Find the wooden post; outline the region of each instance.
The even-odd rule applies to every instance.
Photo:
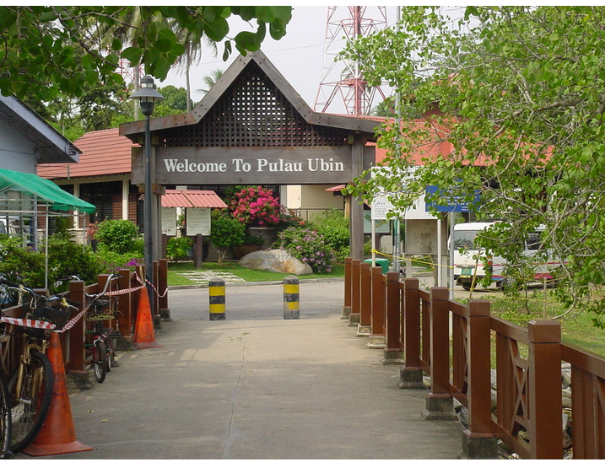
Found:
[[[528,326],[529,342],[529,351],[528,364],[529,374],[528,379],[531,398],[529,402],[529,416],[531,423],[529,431],[530,441],[530,459],[553,459],[560,460],[563,455],[562,419],[561,374],[561,325],[557,322],[549,320],[547,321],[530,321]]]
[[[360,288],[361,264],[361,260],[357,259],[352,260],[351,276],[352,280],[351,295],[351,312],[349,316],[349,326],[357,326],[360,321],[360,307],[361,303]]]
[[[160,259],[159,262],[158,274],[158,278],[159,308],[158,306],[160,318],[166,320],[170,320],[170,310],[168,304],[168,293],[167,291],[168,287],[167,283],[168,279],[168,272],[167,268],[168,262],[166,259]]]
[[[405,365],[401,368],[400,375],[399,388],[404,389],[426,389],[423,380],[423,372],[420,355],[421,351],[421,314],[419,288],[419,282],[418,278],[406,278],[404,282],[403,299],[403,311],[401,319],[403,342],[403,357]]]
[[[85,366],[86,355],[85,340],[85,315],[69,330],[69,338],[67,336],[69,356],[69,361],[64,368],[70,381],[80,388],[90,388],[91,386],[88,380],[88,373]],[[85,285],[84,281],[74,280],[69,282],[69,290],[68,299],[78,302],[78,307],[81,312],[86,306],[86,300]]]
[[[124,350],[130,350],[132,347],[133,338],[132,337],[132,329],[134,325],[134,319],[132,305],[133,298],[132,293],[128,292],[120,295],[118,298],[118,312],[116,316],[120,336],[117,342],[117,348]],[[131,289],[131,272],[127,269],[123,269],[119,271],[118,288],[120,290]]]
[[[491,406],[491,377],[490,354],[490,301],[480,300],[482,301],[470,301],[467,306],[468,312],[467,346],[466,353],[468,362],[467,373],[468,387],[467,391],[469,420],[468,429],[464,430],[462,438],[463,451],[460,458],[471,459],[498,459],[498,442],[492,431]]]
[[[385,331],[386,309],[385,305],[386,299],[386,279],[382,273],[382,267],[378,266],[371,267],[372,290],[371,294],[371,329],[370,340],[366,347],[372,348],[385,349]]]
[[[371,300],[372,290],[371,267],[370,263],[363,262],[360,266],[360,320],[357,336],[369,336],[371,331]]]
[[[348,319],[351,312],[352,288],[352,276],[351,274],[352,258],[350,257],[345,258],[344,273],[344,301],[342,315],[341,319]]]
[[[399,342],[400,336],[399,332],[400,326],[400,302],[401,296],[399,282],[399,272],[386,272],[386,336],[383,365],[390,365],[394,364],[398,365],[403,364],[402,353]]]
[[[197,269],[201,269],[203,264],[203,238],[202,234],[196,234],[194,242],[194,267]]]
[[[449,391],[449,369],[450,365],[449,354],[449,289],[441,287],[431,288],[431,307],[429,328],[430,332],[431,358],[430,366],[431,388],[426,400],[426,408],[421,415],[428,420],[458,420],[457,416],[453,409],[453,399]]]
[[[152,309],[153,313],[152,314],[154,326],[154,329],[161,329],[161,321],[159,311],[160,306],[159,299],[159,265],[158,261],[153,261],[153,282],[154,288],[152,288],[152,292],[153,304]]]

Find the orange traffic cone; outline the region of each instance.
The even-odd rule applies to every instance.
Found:
[[[163,347],[155,342],[155,336],[148,293],[146,288],[142,288],[138,306],[133,341],[133,348],[138,349],[159,347]]]
[[[47,353],[54,375],[54,383],[50,408],[42,428],[33,441],[23,452],[32,456],[41,456],[88,451],[93,449],[77,441],[73,421],[68,393],[66,386],[66,380],[60,342],[58,333],[52,332]]]

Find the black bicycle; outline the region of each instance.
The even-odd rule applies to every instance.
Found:
[[[12,453],[20,452],[30,444],[39,432],[46,418],[51,402],[54,383],[54,376],[51,364],[46,354],[51,331],[62,329],[69,319],[72,310],[78,310],[74,303],[60,296],[47,297],[36,293],[33,289],[1,279],[0,283],[8,290],[17,292],[22,309],[21,318],[13,318],[3,317],[3,321],[10,323],[5,334],[12,337],[21,337],[21,350],[18,364],[12,371],[7,382],[11,429],[11,444],[10,449]]]
[[[109,289],[112,281],[119,277],[112,274],[108,278],[103,290],[100,294],[94,295],[87,295],[88,301],[87,306],[88,310],[87,315],[87,321],[92,329],[87,331],[88,339],[86,346],[90,354],[90,362],[92,365],[95,378],[97,382],[103,383],[106,378],[106,374],[115,366],[117,366],[115,349],[113,339],[119,336],[120,332],[104,326],[104,322],[114,319],[114,315],[116,311],[116,300],[107,295]]]

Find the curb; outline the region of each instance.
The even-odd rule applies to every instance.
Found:
[[[259,282],[238,282],[230,283],[226,282],[226,286],[231,287],[244,287],[248,286],[271,285],[282,285],[284,281],[261,281]],[[310,279],[301,279],[299,284],[310,283],[335,282],[344,281],[344,278],[312,278]],[[195,285],[182,285],[168,286],[168,290],[184,290],[188,289],[209,288],[208,284],[199,284]]]

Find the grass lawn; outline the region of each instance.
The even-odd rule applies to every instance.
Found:
[[[213,262],[205,262],[199,270],[193,266],[192,262],[183,262],[179,263],[168,263],[168,286],[183,285],[189,285],[196,284],[184,276],[178,274],[183,272],[206,271],[214,271],[229,272],[248,282],[258,282],[281,281],[290,274],[247,269],[234,262],[227,262],[220,264]],[[325,273],[305,275],[298,276],[300,280],[308,279],[327,278],[337,278],[344,277],[344,265],[335,265],[330,273]]]
[[[526,328],[528,322],[532,320],[540,320],[554,318],[566,312],[563,306],[554,299],[547,289],[546,296],[542,290],[536,289],[526,295],[522,293],[518,296],[509,296],[498,293],[494,296],[484,297],[491,302],[491,313]],[[583,313],[566,316],[556,320],[561,323],[562,338],[563,342],[577,346],[605,357],[605,330],[594,327],[590,314]]]

